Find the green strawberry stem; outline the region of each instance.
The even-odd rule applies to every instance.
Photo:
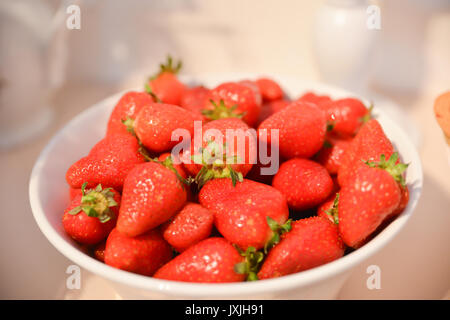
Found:
[[[365,123],[369,121],[371,118],[372,120],[372,111],[374,107],[373,102],[371,102],[370,106],[369,106],[367,114],[362,117],[361,117],[360,121],[363,123]]]
[[[399,158],[399,154],[395,151],[387,161],[386,157],[383,153],[380,157],[380,161],[376,162],[377,161],[365,161],[366,164],[371,167],[378,168],[385,170],[404,188],[406,184],[404,177],[404,173],[409,165],[410,164],[406,164],[399,162],[398,164],[397,162]]]
[[[216,120],[226,118],[241,118],[246,114],[244,113],[237,113],[235,110],[237,109],[238,105],[236,104],[230,107],[227,107],[222,99],[220,101],[218,105],[214,100],[210,99],[210,103],[213,105],[213,109],[203,109],[201,112],[205,117],[211,120]]]
[[[224,151],[226,148],[226,144],[224,144],[222,149],[215,141],[209,141],[207,147],[200,150],[202,154],[193,155],[192,158],[194,163],[202,165],[202,167],[194,179],[200,189],[207,181],[216,178],[231,178],[233,186],[235,186],[237,182],[243,182],[243,176],[241,172],[236,172],[229,163],[236,163],[239,157],[237,156],[228,157]]]
[[[245,259],[243,262],[237,263],[234,267],[234,271],[239,274],[247,274],[247,281],[254,281],[258,280],[257,274],[260,268],[262,262],[264,258],[264,254],[262,252],[258,251],[253,247],[248,247],[244,253],[237,245],[233,245],[238,251]]]
[[[128,116],[125,120],[121,120],[124,125],[126,126],[126,130],[135,137],[136,137],[136,135],[134,129],[134,119],[133,119],[129,117]]]
[[[147,161],[150,161],[158,163],[162,165],[172,171],[180,182],[183,189],[186,187],[184,186],[189,186],[192,182],[193,181],[189,178],[187,179],[183,178],[175,168],[173,164],[172,156],[168,156],[164,161],[159,161],[159,159],[157,158],[148,158],[149,160]]]
[[[94,217],[99,218],[100,222],[105,223],[115,216],[114,215],[110,208],[118,205],[114,198],[114,194],[111,188],[102,189],[101,183],[94,189],[90,190],[86,192],[87,182],[83,183],[81,190],[82,192],[81,204],[69,211],[69,214],[75,215],[82,211],[86,213],[90,217]]]
[[[149,83],[145,83],[145,89],[146,93],[147,93],[156,101],[154,102],[161,103],[162,103],[162,99],[161,101],[153,91],[150,86]]]
[[[328,215],[332,217],[335,224],[339,224],[338,211],[339,197],[339,193],[337,193],[333,203],[333,207],[328,210],[324,210],[324,212]]]
[[[181,70],[182,66],[182,61],[180,60],[175,64],[171,56],[167,54],[167,59],[165,63],[161,63],[160,65],[160,69],[157,74],[153,75],[154,76],[149,77],[149,81],[155,80],[161,74],[166,72],[176,74]]]
[[[292,228],[291,224],[292,220],[288,219],[283,225],[281,225],[276,221],[270,217],[268,215],[266,218],[268,224],[270,228],[273,232],[273,234],[271,238],[266,244],[264,248],[264,253],[268,254],[267,253],[272,247],[278,243],[279,243],[281,235],[285,233],[290,231]]]

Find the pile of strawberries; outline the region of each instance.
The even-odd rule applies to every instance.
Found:
[[[161,279],[194,282],[232,282],[273,278],[295,273],[328,263],[365,244],[405,208],[409,198],[404,176],[407,165],[401,163],[398,155],[376,119],[372,119],[370,110],[359,99],[349,98],[336,100],[309,92],[295,100],[289,100],[276,82],[266,78],[223,83],[211,89],[202,86],[188,87],[176,77],[182,64],[176,64],[169,58],[158,74],[148,80],[143,92],[128,92],[121,97],[110,116],[105,137],[97,143],[87,155],[71,165],[66,175],[72,201],[63,214],[63,225],[67,233],[98,259],[113,267]],[[244,152],[233,147],[232,140],[218,146],[208,135],[201,135],[201,148],[196,150],[193,143],[181,152],[173,152],[179,142],[171,138],[174,130],[181,129],[195,136],[194,121],[203,123],[203,132],[211,128],[224,135],[227,129],[255,130],[257,138],[245,137]],[[268,164],[252,156],[258,144],[264,143],[279,150],[280,169],[270,176],[260,173]],[[212,159],[205,151],[223,146],[226,156]]]

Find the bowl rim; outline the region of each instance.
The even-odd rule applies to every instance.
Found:
[[[62,237],[52,226],[45,214],[38,196],[38,189],[41,170],[53,146],[57,143],[67,127],[83,120],[95,108],[99,108],[108,101],[116,100],[123,91],[101,100],[77,115],[62,127],[51,139],[41,152],[36,161],[31,173],[29,184],[29,196],[33,216],[42,232],[53,246],[68,259],[85,269],[93,273],[117,283],[144,290],[156,291],[169,296],[200,297],[230,297],[283,291],[299,287],[304,287],[340,274],[359,264],[378,251],[391,241],[407,222],[412,214],[418,202],[423,184],[423,173],[420,157],[417,150],[408,137],[388,116],[379,109],[375,108],[376,114],[383,114],[383,118],[392,126],[406,143],[406,148],[412,151],[412,159],[416,164],[417,175],[414,188],[410,193],[410,201],[402,213],[375,237],[362,247],[336,260],[318,267],[297,273],[277,278],[253,282],[210,284],[193,283],[163,280],[136,274],[111,267],[86,254]],[[349,96],[359,96],[348,91],[319,82],[306,80],[299,78],[298,81],[306,82],[311,89],[319,87],[320,91],[325,90],[340,92]],[[291,76],[271,75],[275,79],[298,79]],[[214,74],[198,75],[192,79],[206,78]],[[255,73],[250,75],[239,75],[239,77],[255,77]],[[238,77],[230,73],[229,78]],[[220,77],[224,77],[228,74],[220,74]]]

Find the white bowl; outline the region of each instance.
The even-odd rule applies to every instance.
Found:
[[[73,240],[66,235],[61,222],[63,210],[68,203],[68,187],[65,180],[65,172],[71,164],[89,151],[94,144],[104,136],[107,120],[112,109],[122,94],[120,93],[97,103],[77,116],[55,135],[41,153],[35,164],[30,178],[29,191],[31,205],[34,217],[41,230],[51,243],[64,255],[76,264],[89,271],[111,281],[118,294],[124,298],[149,298],[214,299],[218,298],[229,299],[263,299],[267,298],[300,299],[316,298],[321,299],[334,298],[350,274],[351,270],[378,251],[391,240],[403,227],[412,214],[421,193],[423,176],[420,159],[418,153],[406,134],[382,112],[375,107],[373,112],[382,125],[387,135],[393,142],[404,162],[410,163],[406,179],[410,189],[410,200],[407,207],[402,214],[365,246],[331,263],[299,273],[274,279],[254,282],[223,284],[199,284],[168,281],[155,279],[112,268],[85,254]],[[293,98],[305,91],[312,90],[316,92],[330,95],[334,98],[352,96],[349,92],[326,85],[285,76],[273,76]],[[205,75],[200,77],[182,79],[191,82],[199,82],[211,87],[221,82],[249,78],[257,78],[255,74],[222,74],[220,75]]]

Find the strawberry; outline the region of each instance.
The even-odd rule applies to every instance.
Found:
[[[283,109],[291,103],[291,101],[282,99],[278,99],[280,100],[273,100],[264,102],[261,108],[261,111],[257,122],[257,126],[270,116],[275,113]]]
[[[324,166],[330,174],[337,174],[339,168],[341,164],[342,158],[344,153],[350,144],[353,138],[338,138],[332,135],[327,135],[324,145],[317,155],[316,158],[317,162]]]
[[[400,184],[404,185],[403,173],[406,169],[407,165],[400,163],[396,164],[399,155],[395,152],[387,161],[383,154],[378,162],[373,162],[369,161],[358,169],[355,175],[351,180],[347,180],[340,192],[338,209],[339,221],[339,230],[344,242],[350,247],[357,248],[364,244],[372,233],[378,228],[378,226],[398,208],[401,201],[402,195]]]
[[[166,241],[179,252],[183,252],[189,247],[210,236],[213,224],[214,215],[208,210],[199,204],[193,203],[186,203],[184,207],[178,212],[164,228],[164,232],[163,235]]]
[[[387,137],[378,121],[376,119],[372,119],[363,125],[358,133],[347,148],[341,159],[341,164],[338,170],[338,181],[341,186],[344,186],[345,182],[353,177],[360,166],[362,166],[364,161],[375,160],[380,159],[381,154],[384,154],[386,158],[390,157],[394,151],[391,141]]]
[[[159,98],[163,103],[175,105],[180,105],[181,100],[186,88],[184,84],[178,80],[177,75],[180,70],[182,66],[181,60],[175,65],[170,55],[169,57],[168,55],[166,64],[161,64],[159,73],[149,79],[148,86],[148,91],[152,92],[155,96]]]
[[[78,195],[82,195],[82,193],[81,188],[71,188],[70,186],[69,191],[69,198],[71,202],[75,197],[77,197]]]
[[[119,216],[117,223],[117,230],[124,234],[131,237],[136,236],[156,227],[171,218],[176,212],[180,210],[186,201],[187,195],[186,189],[177,175],[175,168],[173,171],[159,163],[155,162],[148,162],[137,166],[127,175],[124,185],[122,195],[122,203]]]
[[[184,93],[180,102],[180,107],[191,111],[197,113],[201,114],[201,113],[208,98],[210,90],[202,86],[198,86],[193,88],[187,89]],[[204,121],[208,120],[202,115]]]
[[[184,166],[192,175],[196,176],[195,180],[201,188],[208,180],[215,178],[222,178],[229,177],[239,180],[249,172],[256,160],[256,132],[254,136],[246,123],[239,119],[233,118],[225,118],[211,121],[202,127],[202,146],[196,151],[195,138],[191,141],[191,148],[182,155]],[[215,137],[209,137],[208,132],[218,133]]]
[[[282,89],[281,88],[278,83],[271,79],[267,78],[260,78],[255,82],[257,85],[261,93],[262,97],[265,101],[270,101],[282,99],[284,94]]]
[[[317,215],[330,220],[332,222],[336,224],[340,223],[339,222],[338,215],[339,193],[335,194],[333,194],[323,203],[318,207],[317,211]]]
[[[121,198],[120,194],[113,189],[109,188],[104,189],[99,184],[94,190],[85,191],[86,183],[82,185],[82,194],[77,195],[66,209],[63,216],[63,226],[66,232],[75,240],[80,243],[89,245],[96,244],[105,239],[115,226],[119,210]]]
[[[257,105],[261,106],[263,100],[261,92],[258,85],[253,81],[251,80],[242,80],[237,83],[242,84],[248,87],[253,91],[255,99]]]
[[[84,182],[88,182],[86,188],[93,188],[99,184],[105,185],[120,191],[122,188],[125,178],[130,170],[134,168],[137,164],[143,163],[145,160],[143,156],[140,152],[140,146],[136,138],[128,134],[112,134],[107,136],[95,145],[87,156],[82,158],[73,164],[68,170],[66,174],[66,179],[70,187],[75,189],[80,188]]]
[[[290,104],[280,111],[274,114],[262,122],[258,128],[258,136],[263,143],[273,143],[278,144],[280,153],[283,158],[289,159],[295,157],[309,158],[321,149],[324,142],[326,130],[326,119],[324,111],[315,105],[310,103],[297,101]],[[272,129],[279,129],[279,141],[272,140]]]
[[[233,270],[236,264],[243,262],[243,258],[235,248],[226,240],[222,238],[213,237],[204,240],[192,246],[159,269],[154,276],[155,278],[175,281],[179,281],[203,283],[214,283],[239,282],[245,280],[245,275],[237,273]]]
[[[409,191],[407,186],[406,185],[404,186],[400,185],[401,189],[401,198],[399,206],[394,211],[391,215],[395,216],[403,212],[403,211],[406,207],[409,201]]]
[[[169,245],[163,238],[160,231],[156,229],[148,231],[145,233],[135,237],[129,237],[121,233],[116,227],[110,234],[107,240],[104,255],[104,259],[106,264],[112,267],[148,276],[152,276],[158,269],[172,258],[172,251]]]
[[[199,202],[214,214],[215,225],[218,230],[224,237],[244,250],[250,247],[253,247],[258,250],[264,247],[274,236],[274,230],[275,223],[282,225],[287,221],[289,213],[286,200],[282,193],[270,186],[250,180],[245,179],[234,186],[231,179],[214,179],[207,182],[201,190],[199,194]],[[270,227],[268,221],[268,216],[273,223]]]
[[[254,126],[258,118],[261,108],[260,101],[257,101],[254,89],[247,84],[232,82],[228,82],[220,85],[210,91],[208,100],[204,106],[203,115],[210,120],[215,120],[223,118],[240,118],[251,127]]]
[[[168,151],[180,141],[172,141],[172,133],[177,129],[186,129],[192,136],[194,129],[194,121],[202,121],[201,115],[195,113],[174,105],[158,103],[154,103],[141,109],[134,122],[134,130],[139,140],[149,151],[158,153]]]
[[[327,113],[329,123],[332,125],[332,132],[339,135],[346,137],[355,135],[363,123],[368,121],[370,116],[370,112],[360,100],[353,98],[346,98],[333,101],[322,105],[322,107]]]
[[[131,127],[134,120],[139,111],[145,106],[152,104],[154,100],[149,94],[144,92],[139,92],[131,91],[124,94],[114,108],[110,116],[107,127],[107,135],[114,133],[128,133],[127,127]]]
[[[289,208],[296,210],[305,210],[316,206],[321,203],[329,196],[333,189],[333,182],[329,174],[325,168],[316,162],[307,159],[293,158],[283,163],[280,167],[278,172],[273,179],[272,186],[278,190],[286,196]]]
[[[265,279],[278,277],[298,272],[316,267],[333,261],[343,256],[344,252],[344,246],[341,239],[340,239],[337,226],[332,223],[327,219],[320,217],[312,217],[292,222],[292,230],[281,235],[281,241],[270,250],[258,274],[258,279]]]
[[[324,95],[316,95],[315,93],[311,92],[307,92],[299,98],[298,101],[309,102],[315,104],[320,107],[327,104],[333,100],[328,96]]]
[[[93,253],[95,258],[100,261],[104,263],[104,253],[106,245],[106,241],[103,241],[97,245],[96,246]]]

